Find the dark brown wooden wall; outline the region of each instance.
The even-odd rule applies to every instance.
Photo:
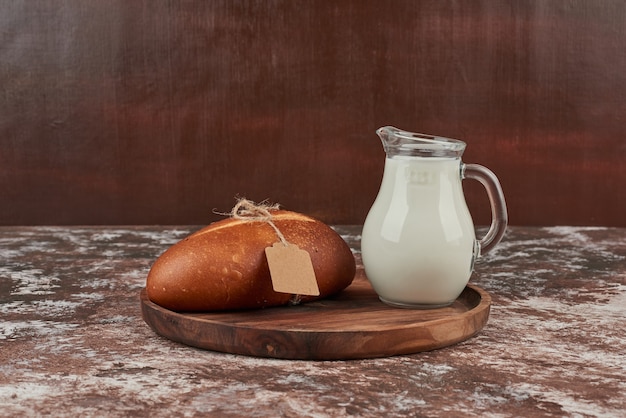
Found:
[[[284,207],[314,215],[329,223],[361,223],[377,193],[385,157],[374,131],[384,125],[462,139],[469,144],[463,160],[487,165],[499,175],[508,201],[511,225],[626,225],[626,1],[365,1],[361,0],[303,1],[30,0],[0,1],[0,224],[205,224],[218,218],[212,210],[229,211],[238,196],[281,203]],[[479,185],[466,183],[467,198],[477,224],[490,222],[486,198]]]

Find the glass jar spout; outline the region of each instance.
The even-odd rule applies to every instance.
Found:
[[[382,142],[385,152],[390,159],[397,156],[414,157],[431,157],[460,158],[466,146],[465,142],[454,139],[417,133],[401,130],[392,126],[385,126],[376,131]]]

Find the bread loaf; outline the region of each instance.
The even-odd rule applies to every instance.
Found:
[[[257,308],[282,305],[296,302],[305,302],[325,297],[341,291],[351,283],[355,274],[355,259],[350,249],[342,238],[328,226],[313,218],[294,212],[279,210],[272,212],[272,221],[288,242],[296,245],[309,253],[320,291],[320,296],[303,296],[274,292],[264,249],[278,242],[277,233],[268,222],[250,221],[229,218],[212,224],[194,233],[168,249],[156,260],[148,274],[146,288],[149,300],[169,310],[190,312]]]

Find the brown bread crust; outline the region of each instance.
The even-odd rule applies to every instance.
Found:
[[[301,296],[275,292],[272,287],[269,269],[264,250],[279,240],[273,228],[266,222],[227,219],[211,224],[189,236],[171,247],[156,260],[148,274],[146,288],[149,300],[169,310],[192,312],[259,308],[320,299],[338,292],[350,285],[354,277],[356,268],[353,254],[343,239],[327,225],[313,218],[294,212],[279,210],[272,212],[272,220],[288,242],[296,245],[310,254],[320,292],[320,296]]]

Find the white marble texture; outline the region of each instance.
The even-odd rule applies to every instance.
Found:
[[[624,417],[626,409],[626,229],[570,227],[536,228],[512,227],[499,247],[478,262],[471,282],[490,292],[493,301],[490,319],[483,331],[468,341],[436,351],[372,360],[313,362],[253,358],[200,350],[169,341],[153,333],[141,318],[138,295],[152,262],[163,251],[197,227],[0,227],[0,416],[165,416],[234,416],[336,417],[451,416],[496,417],[541,416]],[[360,260],[358,227],[337,227]]]

